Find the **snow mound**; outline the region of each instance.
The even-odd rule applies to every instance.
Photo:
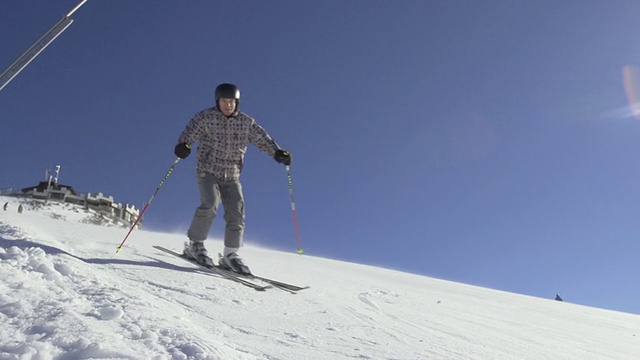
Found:
[[[122,219],[115,217],[106,211],[98,211],[91,209],[87,209],[78,205],[51,200],[47,201],[37,199],[25,198],[18,198],[2,197],[5,199],[9,199],[8,203],[10,204],[9,208],[14,212],[21,204],[24,212],[40,212],[54,219],[102,226],[115,227],[129,227],[132,225],[127,223]],[[4,200],[3,204],[8,202]]]

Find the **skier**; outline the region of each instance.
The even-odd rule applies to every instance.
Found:
[[[560,295],[561,294],[556,294],[555,300],[558,301],[563,301],[563,300]]]
[[[6,202],[3,207],[3,210],[6,211],[7,211],[8,203],[9,202]]]
[[[18,208],[18,213],[20,213],[20,215],[23,211],[23,207],[21,203]]]
[[[184,159],[190,155],[192,143],[198,142],[196,173],[201,203],[196,210],[187,233],[189,240],[185,245],[184,253],[202,265],[213,266],[213,261],[203,245],[221,202],[224,209],[225,228],[223,253],[219,261],[220,266],[241,274],[252,274],[237,252],[242,245],[245,220],[243,192],[239,179],[247,146],[250,142],[277,162],[289,166],[292,160],[290,153],[280,148],[265,130],[250,116],[239,111],[240,93],[239,89],[235,84],[224,83],[217,86],[215,93],[216,106],[198,112],[190,121],[179,137],[173,153],[179,158]]]

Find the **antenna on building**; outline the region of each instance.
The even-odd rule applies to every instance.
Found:
[[[54,184],[57,185],[58,183],[60,170],[61,166],[60,165],[56,165],[56,174],[54,180]]]
[[[46,191],[47,193],[47,197],[51,196],[50,195],[50,191],[52,180],[54,184],[55,187],[58,183],[59,175],[61,166],[60,165],[56,165],[55,172],[55,179],[52,174],[51,176],[51,172],[48,168],[45,172],[46,178],[45,180],[48,182]]]
[[[47,187],[47,191],[49,191],[53,177],[49,172],[47,169],[48,176],[47,183],[48,181]]]

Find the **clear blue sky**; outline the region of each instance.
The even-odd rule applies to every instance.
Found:
[[[61,181],[83,192],[102,192],[142,207],[172,163],[176,138],[194,113],[213,104],[213,90],[219,82],[235,82],[242,90],[241,109],[256,118],[279,143],[293,152],[292,172],[303,246],[307,254],[383,266],[445,279],[548,298],[560,292],[567,301],[640,314],[640,288],[636,287],[640,266],[640,121],[613,114],[628,106],[622,79],[623,66],[640,66],[639,2],[635,1],[192,1],[89,1],[72,16],[76,22],[0,93],[2,126],[0,188],[30,186],[43,178],[45,169],[62,164]],[[291,251],[296,249],[285,169],[254,148],[248,152],[242,177],[247,205],[246,242]],[[77,4],[78,0],[41,1],[4,1],[0,7],[0,68],[4,69],[37,38]],[[185,233],[198,200],[194,176],[195,160],[193,156],[179,164],[144,216],[147,229]],[[215,221],[212,236],[222,235],[223,220]]]

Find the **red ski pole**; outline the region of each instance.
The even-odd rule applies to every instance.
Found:
[[[289,165],[286,165],[285,167],[288,179],[289,190],[291,203],[292,213],[294,225],[294,229],[297,243],[297,253],[302,254],[303,252],[301,240],[298,223],[297,213],[294,200],[293,189],[292,179]]]
[[[176,159],[160,183],[153,194],[144,207],[129,230],[125,237],[118,247],[116,253],[120,252],[123,246],[127,239],[146,211],[156,195],[167,179],[173,171],[178,162],[179,162],[180,158],[176,158]]]

